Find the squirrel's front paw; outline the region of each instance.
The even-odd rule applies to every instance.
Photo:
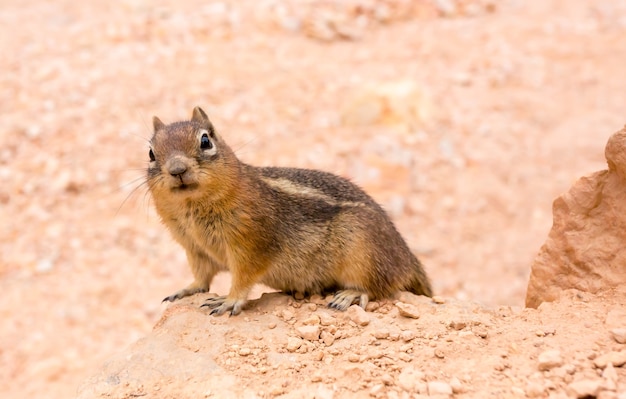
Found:
[[[208,291],[208,288],[199,287],[194,283],[189,286],[163,299],[162,302],[173,302],[176,300],[199,293]]]
[[[221,315],[230,310],[230,315],[236,315],[240,313],[242,309],[246,302],[245,300],[235,299],[230,299],[226,296],[217,296],[219,297],[211,298],[207,299],[201,307],[208,307],[212,309],[210,313],[212,315]]]

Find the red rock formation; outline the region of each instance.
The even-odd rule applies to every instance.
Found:
[[[605,151],[605,155],[609,168],[578,180],[568,192],[555,200],[553,204],[553,226],[548,238],[533,263],[526,298],[526,307],[537,307],[543,302],[556,300],[562,290],[573,288],[592,293],[597,293],[626,286],[626,127],[609,138]]]

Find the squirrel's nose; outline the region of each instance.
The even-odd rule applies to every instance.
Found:
[[[168,168],[168,172],[173,176],[177,177],[183,174],[187,171],[187,166],[182,162],[173,162]]]

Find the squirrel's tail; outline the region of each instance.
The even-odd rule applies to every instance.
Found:
[[[406,289],[411,292],[417,295],[424,295],[428,297],[432,297],[432,288],[429,280],[426,274],[420,261],[416,258],[414,258],[413,266],[414,272],[412,279],[408,283]]]

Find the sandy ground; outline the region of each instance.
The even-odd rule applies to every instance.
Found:
[[[488,305],[522,307],[530,263],[551,227],[551,201],[577,178],[605,167],[603,149],[609,135],[625,124],[626,76],[622,70],[626,56],[626,0],[438,2],[349,1],[335,7],[326,2],[269,1],[228,3],[189,1],[52,2],[4,1],[0,10],[0,112],[0,287],[4,295],[0,308],[0,395],[4,397],[71,397],[80,383],[108,358],[150,331],[165,309],[159,300],[191,281],[183,252],[171,239],[153,212],[143,181],[152,114],[167,122],[188,117],[195,104],[203,107],[242,159],[253,164],[310,167],[341,173],[364,187],[388,210],[412,248],[423,261],[439,295]],[[220,294],[228,290],[228,278],[224,275],[213,289]],[[444,4],[459,5],[457,12]]]

